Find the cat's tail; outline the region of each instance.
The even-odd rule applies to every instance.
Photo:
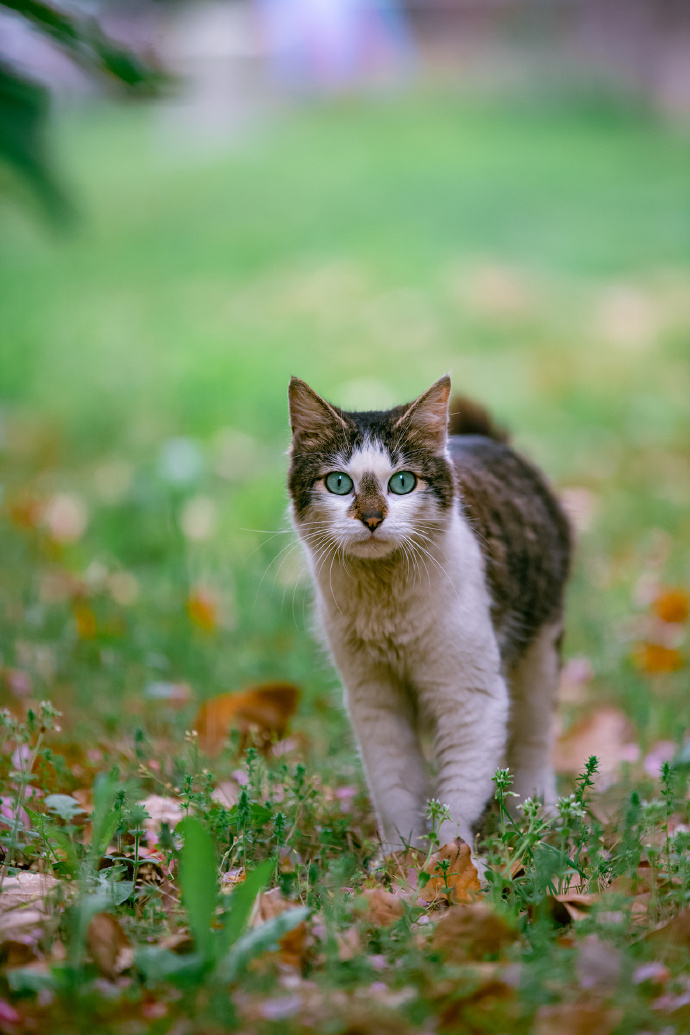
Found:
[[[482,435],[501,443],[507,443],[509,439],[509,431],[495,422],[487,410],[480,404],[464,396],[456,395],[451,398],[449,408],[449,426],[448,431],[450,435]]]

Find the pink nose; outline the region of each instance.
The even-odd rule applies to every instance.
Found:
[[[383,522],[383,514],[379,511],[369,511],[361,514],[361,520],[372,532]]]

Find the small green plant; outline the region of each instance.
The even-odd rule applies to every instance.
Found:
[[[8,829],[0,831],[0,843],[5,851],[0,871],[0,892],[5,877],[20,853],[27,852],[31,854],[32,842],[37,839],[47,840],[47,827],[44,823],[40,831],[32,831],[26,821],[25,807],[35,788],[35,767],[41,753],[45,736],[49,732],[58,728],[56,722],[60,714],[49,701],[42,701],[37,714],[33,709],[29,709],[25,720],[19,720],[6,709],[0,710],[0,735],[9,749],[10,767],[1,786],[2,814],[8,822]]]

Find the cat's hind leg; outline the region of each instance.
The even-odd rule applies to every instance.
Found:
[[[541,797],[548,808],[556,801],[556,790],[553,766],[553,727],[560,668],[560,642],[562,634],[562,624],[559,620],[543,626],[511,673],[511,709],[506,763],[514,777],[512,788],[520,797],[512,799],[513,806],[528,797]]]

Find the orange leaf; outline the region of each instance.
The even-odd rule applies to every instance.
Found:
[[[73,607],[74,618],[77,632],[80,639],[89,640],[94,639],[97,634],[97,624],[95,615],[89,606],[83,603],[76,602]]]
[[[10,519],[17,527],[25,529],[36,528],[41,524],[45,510],[45,503],[37,499],[30,497],[25,497],[16,500],[10,504],[9,509]]]
[[[187,611],[192,623],[207,632],[213,632],[217,629],[218,605],[215,596],[206,589],[200,588],[190,594],[187,604]]]
[[[469,904],[460,904],[449,909],[440,919],[433,934],[433,946],[447,959],[453,962],[463,962],[468,959],[481,960],[488,956],[497,956],[518,937],[517,932],[509,926],[505,919],[486,904],[481,902]]]
[[[576,890],[572,889],[567,892],[546,897],[549,905],[556,906],[553,910],[557,917],[567,914],[568,919],[566,922],[575,921],[583,919],[590,913],[592,908],[601,899],[598,893],[580,893]],[[556,904],[560,904],[565,909],[565,914],[558,911]]]
[[[686,951],[690,948],[690,909],[685,909],[679,913],[672,919],[644,935],[644,941],[653,945],[663,951],[675,946]]]
[[[609,1035],[620,1022],[622,1015],[621,1009],[606,1007],[598,1003],[563,1003],[551,1006],[543,1006],[537,1011],[534,1030],[536,1035]]]
[[[649,675],[654,675],[676,671],[683,667],[684,663],[683,657],[677,649],[664,646],[660,644],[646,642],[638,645],[633,656],[636,665],[644,672]]]
[[[654,602],[653,609],[657,616],[666,623],[677,624],[686,622],[690,613],[690,595],[683,588],[670,588],[661,592]]]
[[[404,912],[404,906],[402,898],[380,887],[367,889],[362,893],[361,900],[364,906],[363,919],[380,927],[390,925],[400,918]]]
[[[458,836],[454,841],[443,846],[431,856],[423,869],[432,875],[427,884],[420,892],[420,898],[427,902],[446,901],[457,902],[470,901],[473,895],[480,891],[480,884],[476,867],[472,861],[470,846]],[[447,861],[448,865],[444,876],[443,867]]]
[[[279,942],[281,963],[296,968],[301,967],[306,957],[313,941],[306,921],[303,921],[280,938]]]
[[[300,694],[296,686],[286,683],[266,683],[239,693],[224,694],[204,702],[198,712],[196,722],[200,746],[209,754],[217,753],[221,748],[229,730],[233,728],[240,730],[246,737],[254,728],[267,748],[274,738],[282,738],[285,734],[289,720],[296,711]]]
[[[94,915],[88,925],[86,937],[88,947],[94,961],[101,972],[108,978],[114,978],[121,969],[125,961],[120,959],[121,952],[129,946],[129,942],[117,918],[105,912],[101,912]]]
[[[274,888],[267,892],[263,893],[258,896],[254,919],[254,927],[274,918],[299,903],[291,902],[284,898],[279,888]]]

